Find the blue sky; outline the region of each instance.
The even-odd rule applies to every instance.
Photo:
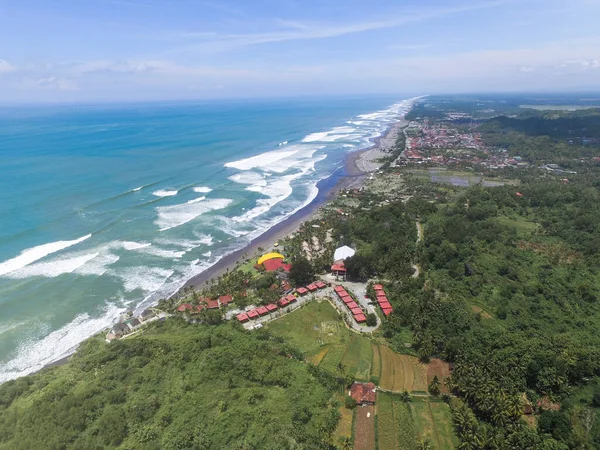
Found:
[[[276,97],[331,94],[365,94],[551,90],[600,90],[600,0],[170,0],[0,0],[0,102],[189,99],[247,97]]]

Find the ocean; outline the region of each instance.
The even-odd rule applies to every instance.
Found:
[[[409,99],[374,97],[289,100],[185,102],[103,105],[26,106],[0,109],[0,382],[26,375],[73,352],[81,341],[111,325],[126,310],[138,311],[177,291],[188,280],[313,201],[318,195],[317,184],[339,173],[349,152],[364,148],[410,107]]]

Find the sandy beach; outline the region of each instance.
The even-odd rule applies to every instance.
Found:
[[[358,188],[363,184],[366,175],[379,169],[382,165],[378,160],[387,155],[395,143],[399,132],[408,123],[404,120],[400,120],[388,128],[385,133],[374,141],[374,145],[368,148],[349,153],[347,157],[344,172],[339,175],[336,183],[325,188],[315,200],[285,220],[277,224],[260,236],[256,238],[247,246],[224,257],[211,267],[187,281],[181,289],[189,287],[202,288],[206,281],[217,277],[234,268],[237,262],[242,260],[245,254],[251,256],[259,252],[259,248],[266,250],[272,248],[276,242],[298,230],[303,223],[311,219],[321,206],[342,189]]]

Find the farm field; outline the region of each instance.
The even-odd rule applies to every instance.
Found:
[[[345,438],[352,438],[352,427],[354,410],[352,409],[345,408],[344,403],[345,395],[340,394],[336,397],[342,405],[339,409],[341,416],[340,420],[336,429],[336,435],[337,443],[341,444]]]
[[[370,340],[358,335],[353,335],[349,344],[342,358],[342,363],[346,368],[347,373],[353,374],[356,380],[363,381],[369,381],[371,372],[372,356],[372,348]]]
[[[373,406],[366,406],[364,407],[359,407],[355,409],[356,418],[355,422],[354,439],[354,450],[375,450],[375,416],[374,412],[375,410]]]
[[[377,439],[378,449],[382,450],[386,449],[393,450],[399,449],[398,442],[399,433],[394,418],[394,414],[393,407],[394,399],[391,394],[383,393],[379,393],[377,397],[376,408],[377,430]]]
[[[417,358],[410,356],[398,354],[386,346],[380,345],[379,347],[381,358],[381,370],[380,387],[394,392],[401,392],[405,391],[414,392],[427,392],[428,384],[428,379],[427,375],[428,369],[427,365],[420,363]]]
[[[444,379],[452,374],[451,373],[449,364],[437,358],[433,358],[428,365],[427,370],[427,382],[428,386],[436,375],[441,384],[441,388],[440,390],[442,394],[448,394],[449,392],[447,388],[444,383]]]
[[[455,448],[455,437],[452,425],[452,417],[449,406],[442,402],[414,401],[410,403],[410,407],[417,434],[419,440],[429,439],[433,447],[438,450],[450,450]]]

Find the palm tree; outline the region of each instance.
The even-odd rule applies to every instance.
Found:
[[[429,439],[423,439],[425,440],[420,440],[418,441],[416,446],[416,450],[433,450],[434,448]]]
[[[440,394],[441,384],[436,374],[429,385],[429,391],[432,395],[437,396]]]

